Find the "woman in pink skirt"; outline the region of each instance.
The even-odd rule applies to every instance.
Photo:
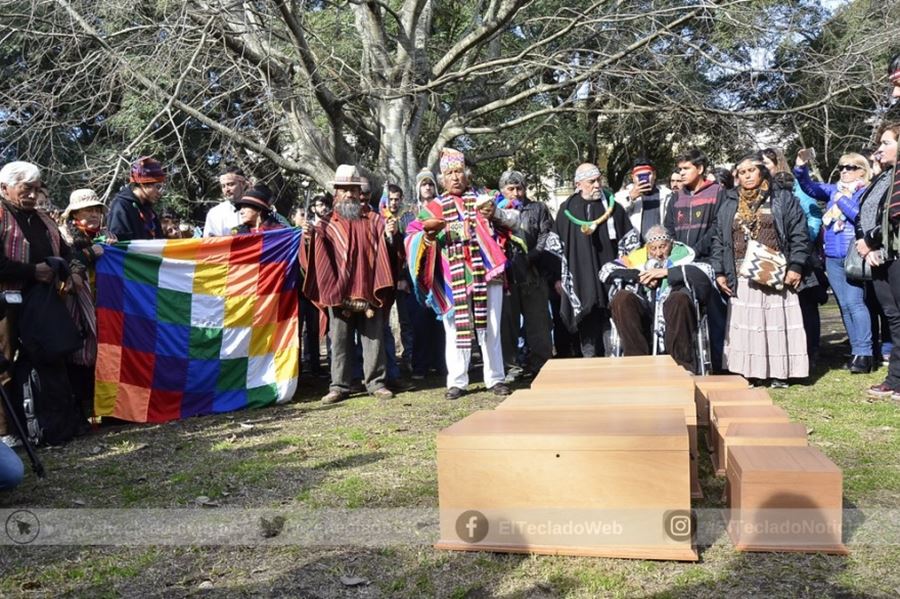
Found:
[[[804,327],[797,292],[809,285],[817,284],[813,275],[804,280],[810,250],[805,216],[799,202],[788,189],[776,189],[759,153],[743,157],[736,165],[737,187],[728,194],[717,215],[711,260],[719,289],[730,298],[723,366],[729,370],[757,382],[769,380],[772,387],[787,387],[787,379],[807,377],[809,368]],[[752,240],[785,257],[787,271],[775,286],[764,285],[739,274]]]

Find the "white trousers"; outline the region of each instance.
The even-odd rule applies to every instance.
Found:
[[[487,285],[487,325],[484,333],[477,333],[477,338],[483,358],[483,374],[486,387],[490,389],[497,384],[503,382],[505,378],[500,330],[503,294],[503,285],[499,283],[492,283]],[[451,316],[442,318],[446,334],[445,353],[447,371],[447,387],[466,388],[469,382],[468,370],[472,351],[457,348],[455,319]]]

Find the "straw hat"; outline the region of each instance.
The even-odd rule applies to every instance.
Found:
[[[342,164],[337,167],[332,184],[334,187],[345,186],[357,186],[361,188],[363,185],[362,178],[356,166],[346,164]]]
[[[82,209],[93,207],[102,207],[105,211],[106,207],[93,190],[89,189],[77,189],[70,194],[69,203],[62,216],[66,221],[72,213]]]

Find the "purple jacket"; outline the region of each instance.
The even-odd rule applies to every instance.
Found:
[[[823,223],[824,233],[824,252],[826,257],[844,259],[848,247],[855,239],[854,227],[859,211],[859,201],[866,187],[860,188],[848,198],[838,191],[838,186],[834,184],[821,183],[811,180],[807,166],[797,166],[792,170],[802,190],[817,201],[826,202],[825,214],[836,205],[846,219],[842,230],[836,230],[834,223],[827,226]]]

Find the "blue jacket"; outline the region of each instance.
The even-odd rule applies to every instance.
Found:
[[[838,185],[815,182],[810,177],[808,167],[804,166],[798,166],[793,169],[797,182],[803,191],[816,200],[826,202],[826,213],[836,205],[846,219],[842,230],[837,231],[833,223],[825,227],[824,238],[824,252],[826,257],[844,259],[848,247],[855,239],[854,227],[859,211],[859,201],[865,188],[858,190],[849,198],[838,192]]]

